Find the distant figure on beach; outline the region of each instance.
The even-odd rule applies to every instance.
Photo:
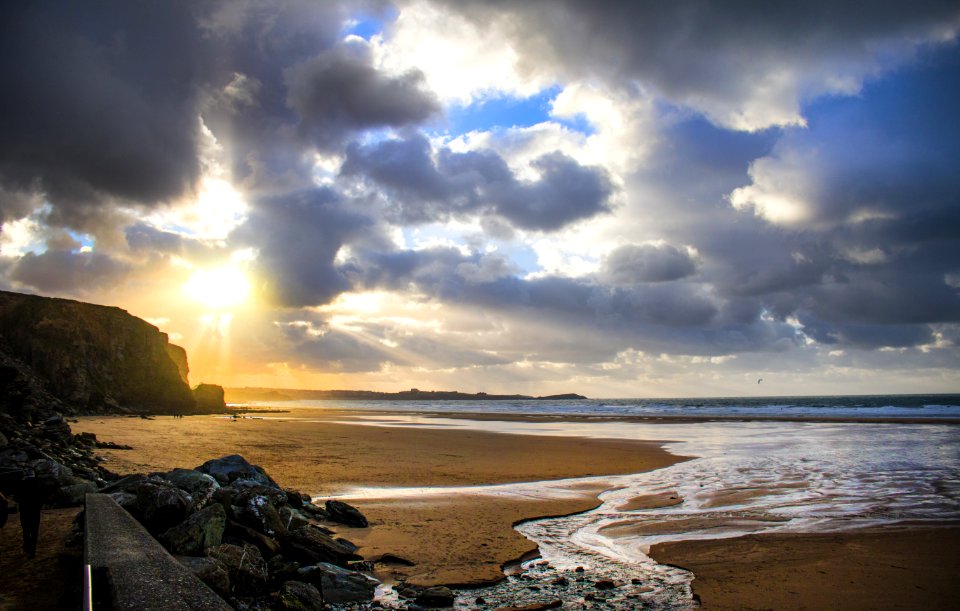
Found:
[[[23,539],[23,552],[30,558],[34,557],[36,550],[41,514],[41,509],[44,499],[43,488],[39,479],[33,472],[27,472],[22,479],[17,489],[16,496]]]

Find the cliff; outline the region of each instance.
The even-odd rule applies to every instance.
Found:
[[[118,308],[90,304],[69,300],[0,291],[0,353],[19,363],[37,378],[44,389],[70,407],[80,412],[102,411],[120,408],[136,411],[183,413],[194,409],[195,401],[186,380],[187,365],[185,351],[169,343],[167,336],[154,326]]]

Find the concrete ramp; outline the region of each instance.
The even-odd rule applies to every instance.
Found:
[[[231,607],[170,554],[125,510],[106,494],[86,494],[84,546],[85,563],[90,567],[93,610],[103,609],[147,611],[192,610],[231,611]]]

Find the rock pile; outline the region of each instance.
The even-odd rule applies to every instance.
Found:
[[[43,485],[47,503],[58,506],[80,505],[86,492],[94,492],[116,476],[100,466],[92,452],[99,444],[94,435],[73,435],[62,413],[69,413],[69,407],[47,392],[26,367],[0,353],[0,491],[9,492],[15,490],[21,477],[28,472],[35,473]]]
[[[238,609],[320,609],[324,603],[365,603],[372,600],[379,582],[367,574],[371,565],[356,553],[357,548],[317,522],[334,522],[356,526],[368,524],[365,517],[355,508],[343,502],[329,501],[326,509],[314,505],[306,494],[280,487],[262,468],[251,464],[237,454],[205,462],[194,469],[175,469],[169,472],[127,476],[100,490],[109,494],[199,578]]]

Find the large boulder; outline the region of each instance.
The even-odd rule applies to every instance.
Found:
[[[226,535],[244,542],[255,545],[260,551],[262,556],[266,559],[270,559],[279,554],[281,550],[281,546],[278,541],[253,529],[238,523],[232,521],[228,521],[226,531]]]
[[[340,565],[345,565],[351,561],[361,560],[363,558],[312,525],[308,525],[287,532],[282,542],[282,547],[284,555],[289,558],[305,564],[314,564],[325,562]]]
[[[159,539],[172,554],[189,556],[201,554],[208,548],[220,545],[227,520],[226,513],[221,505],[214,504],[188,517],[183,523],[172,527],[159,536]]]
[[[318,565],[303,567],[298,571],[302,580],[317,586],[323,594],[324,600],[329,603],[339,603],[366,602],[372,600],[379,582],[375,579],[359,572],[350,570],[328,563],[318,563]]]
[[[228,571],[224,566],[214,559],[208,557],[178,556],[177,560],[192,571],[201,581],[207,585],[222,597],[227,598],[230,594],[230,580]]]
[[[259,484],[273,488],[279,489],[278,485],[271,479],[261,467],[249,463],[241,455],[229,455],[216,459],[209,460],[194,470],[211,475],[222,485],[227,485],[239,479],[246,479],[253,480]]]
[[[352,506],[344,502],[336,500],[327,500],[325,504],[325,508],[330,520],[339,523],[349,526],[363,528],[368,526],[368,522],[364,515],[358,510]]]
[[[298,581],[286,581],[277,594],[279,609],[286,611],[320,611],[325,608],[324,602],[324,598],[314,585]]]
[[[148,479],[129,487],[125,492],[135,494],[136,500],[131,507],[123,502],[122,506],[129,511],[153,534],[158,534],[182,522],[188,515],[191,505],[191,500],[187,494],[170,483],[159,479]]]
[[[293,530],[309,524],[309,520],[301,512],[286,505],[279,507],[278,510],[278,514],[285,529],[286,530]]]
[[[267,564],[271,584],[274,589],[278,589],[285,582],[299,579],[298,571],[300,567],[299,563],[286,559],[281,555],[277,555],[268,560]]]
[[[240,495],[231,506],[232,517],[238,522],[270,537],[275,538],[281,537],[285,534],[286,530],[277,510],[271,502],[269,497],[255,494]]]
[[[68,506],[77,506],[82,504],[87,493],[94,493],[98,492],[98,487],[93,481],[83,480],[79,483],[73,484],[61,487],[57,493],[56,502],[61,505]]]
[[[268,581],[267,567],[259,551],[255,546],[247,544],[240,546],[225,543],[207,550],[208,556],[221,564],[228,572],[234,593],[241,596],[248,595],[256,596],[265,592]]]
[[[455,600],[455,596],[451,590],[444,586],[434,586],[423,589],[415,598],[415,604],[427,607],[453,607]]]
[[[212,502],[214,493],[221,485],[210,475],[196,470],[177,468],[169,472],[156,474],[161,478],[171,483],[188,494],[192,503],[192,511],[198,511]]]

